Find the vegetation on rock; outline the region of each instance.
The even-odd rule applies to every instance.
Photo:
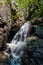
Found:
[[[7,58],[5,57],[7,57],[5,53],[2,51],[5,51],[5,47],[6,43],[11,42],[12,39],[16,33],[25,22],[27,22],[27,20],[30,21],[31,25],[30,28],[31,26],[30,35],[30,36],[27,40],[27,45],[26,50],[25,48],[22,58],[21,56],[22,62],[21,60],[22,64],[23,65],[31,65],[29,64],[34,65],[41,65],[42,64],[43,65],[43,61],[42,63],[43,57],[43,43],[42,45],[43,41],[43,0],[0,0],[0,65],[9,65],[6,63],[10,63],[6,61],[9,61],[5,59]],[[37,62],[41,61],[40,62],[40,63]]]

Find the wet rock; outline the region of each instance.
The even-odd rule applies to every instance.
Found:
[[[37,25],[43,25],[43,17],[38,17],[40,18],[36,17],[38,18],[32,20],[32,22],[31,20],[32,24]]]
[[[4,47],[4,51],[10,55],[11,53],[11,48],[9,46],[10,43],[6,43]]]
[[[38,25],[34,25],[35,35],[38,36],[38,37],[43,39],[43,26],[41,25],[42,26]]]
[[[43,39],[39,39],[38,37],[34,36],[29,38],[28,39],[27,44],[27,48],[25,50],[21,59],[22,59],[22,65],[43,65]]]
[[[27,39],[27,41],[33,41],[37,39],[39,37],[35,36],[29,36]]]
[[[3,53],[5,52],[0,52],[0,65],[10,65],[9,62],[7,54]]]
[[[9,33],[9,27],[7,26],[5,24],[3,29],[1,26],[0,31],[0,47],[7,42],[8,37]]]

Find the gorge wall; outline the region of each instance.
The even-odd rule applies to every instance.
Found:
[[[25,16],[23,11],[19,11],[17,3],[15,1],[12,0],[10,2],[6,2],[6,0],[0,0],[0,65],[10,65],[9,61],[10,62],[7,54],[5,54],[5,52],[4,52],[7,49],[6,43],[8,43],[9,42],[10,43],[15,34],[20,28],[27,21],[25,20]],[[35,20],[33,20],[32,21],[30,20],[31,26],[30,26],[30,36],[27,38],[27,44],[29,44],[29,46],[26,48],[25,52],[22,57],[23,58],[21,62],[23,62],[22,65],[23,65],[25,64],[28,65],[28,63],[30,63],[31,64],[33,62],[33,65],[34,65],[34,62],[33,61],[35,61],[37,65],[38,63],[37,61],[39,61],[39,60],[36,61],[36,57],[37,57],[37,59],[40,59],[42,61],[43,58],[43,50],[41,49],[41,51],[39,52],[39,57],[37,57],[37,54],[38,52],[36,53],[37,50],[37,46],[39,50],[39,47],[41,48],[41,47],[43,48],[42,46],[43,46],[42,42],[43,43],[43,17],[40,17]],[[27,59],[27,62],[26,62],[26,57],[28,57]],[[36,50],[33,50],[33,48],[35,49],[36,48]],[[28,50],[28,48],[32,50]],[[27,54],[27,52],[30,52]],[[34,54],[35,51],[35,54]],[[41,65],[41,62],[40,65]],[[17,14],[19,14],[17,15]],[[40,43],[38,44],[38,43]],[[29,46],[31,46],[29,47]],[[28,55],[30,55],[28,56]],[[29,56],[31,56],[29,57]],[[28,61],[29,60],[29,62]],[[18,16],[19,15],[19,16]],[[25,55],[26,54],[26,55]],[[41,56],[42,55],[42,56]],[[25,58],[24,58],[25,57]],[[23,61],[24,61],[24,62]]]

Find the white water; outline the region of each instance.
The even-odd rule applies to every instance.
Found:
[[[13,57],[11,60],[11,65],[21,65],[20,62],[21,61],[20,56],[21,56],[26,45],[26,39],[29,32],[30,24],[30,22],[26,22],[20,29],[16,34],[13,39],[11,43],[10,42],[9,46],[11,49],[11,54]]]

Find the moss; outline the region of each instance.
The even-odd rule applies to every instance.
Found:
[[[16,15],[12,15],[13,20],[17,20],[19,18],[20,12],[16,13]]]
[[[13,15],[12,13],[11,17],[12,17],[11,25],[12,27],[16,24],[15,20],[16,22],[19,18],[20,14],[20,12],[17,12],[16,15]]]
[[[1,0],[0,3],[1,6],[3,4]]]

